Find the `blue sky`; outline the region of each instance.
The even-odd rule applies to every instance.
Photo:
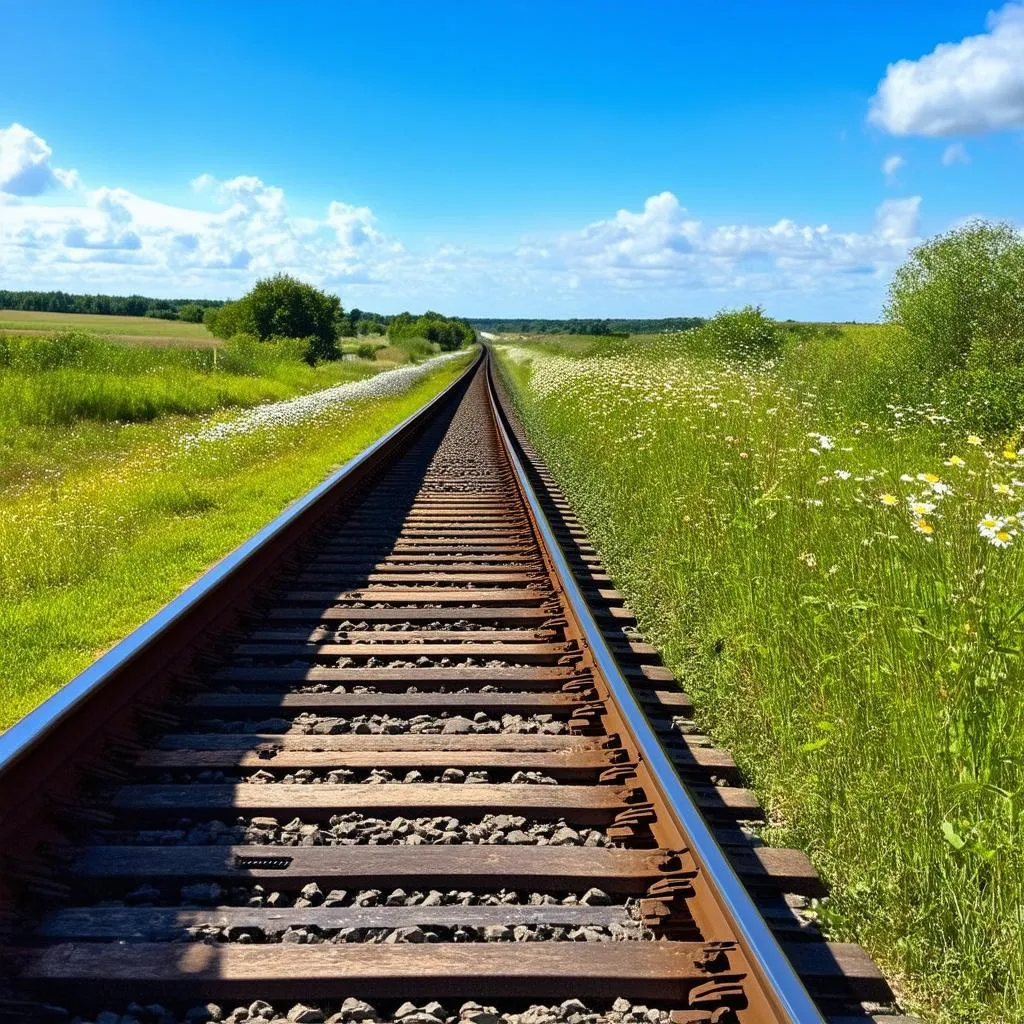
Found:
[[[340,292],[345,305],[386,311],[429,306],[467,315],[687,315],[755,301],[777,316],[871,319],[877,317],[888,276],[911,244],[975,214],[1024,222],[1024,5],[924,2],[836,4],[532,3],[364,3],[82,4],[43,2],[7,6],[0,43],[0,285],[225,297],[240,294],[258,277],[281,268]]]

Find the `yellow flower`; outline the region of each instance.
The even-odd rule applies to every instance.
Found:
[[[918,532],[927,536],[934,534],[934,527],[929,522],[922,518],[914,522],[914,529]]]
[[[948,466],[961,467],[967,464],[965,462],[961,457],[954,455],[949,458],[943,463]]]
[[[999,495],[1013,495],[1013,490],[1007,483],[994,483],[993,488],[994,492]]]
[[[916,480],[932,484],[940,482],[940,477],[931,473],[919,473]]]
[[[1008,449],[1003,451],[1003,458],[1009,461],[1015,461],[1018,457],[1016,452],[1012,450]]]
[[[967,443],[977,446],[979,446],[983,443],[982,438],[974,434],[972,434],[967,437]]]
[[[892,506],[899,504],[898,500],[894,495],[887,493],[880,495],[879,500],[883,505]]]

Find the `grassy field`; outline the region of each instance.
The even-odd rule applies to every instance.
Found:
[[[702,725],[735,753],[770,812],[767,839],[805,847],[834,890],[820,914],[833,938],[861,940],[879,959],[914,1008],[937,1020],[1024,1020],[1024,702],[1021,698],[1024,541],[1016,536],[1024,502],[1021,436],[977,436],[924,373],[915,348],[897,328],[860,326],[791,338],[773,361],[717,359],[680,334],[615,341],[569,338],[499,345],[501,364],[529,429],[647,631],[693,696]]]
[[[23,715],[176,594],[195,577],[339,465],[397,423],[453,379],[470,356],[420,370],[402,369],[401,385],[391,375],[373,376],[395,364],[362,362],[329,363],[313,368],[270,345],[222,358],[216,370],[204,363],[212,353],[192,350],[128,348],[87,339],[84,345],[21,338],[7,341],[18,357],[0,366],[0,630],[0,729]],[[364,390],[349,400],[344,390],[321,390],[351,384]],[[45,361],[50,350],[64,353],[62,366]],[[245,407],[272,401],[280,403],[245,412]]]
[[[49,335],[60,331],[79,330],[126,342],[137,342],[153,345],[212,347],[223,344],[208,332],[203,324],[144,317],[24,311],[18,310],[0,310],[0,333],[27,335]]]

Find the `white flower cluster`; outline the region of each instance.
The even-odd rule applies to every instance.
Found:
[[[400,367],[381,372],[369,378],[337,385],[291,399],[260,405],[231,420],[209,425],[197,433],[185,435],[181,440],[187,448],[199,443],[215,441],[260,430],[294,425],[320,416],[341,406],[346,406],[365,399],[381,399],[400,395],[441,365],[465,355],[463,350],[437,356],[416,365]]]

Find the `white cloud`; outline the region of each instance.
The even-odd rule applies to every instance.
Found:
[[[292,215],[284,190],[250,174],[223,180],[201,174],[191,185],[203,198],[193,206],[161,203],[115,186],[81,190],[56,202],[37,197],[7,197],[0,220],[0,248],[6,286],[220,297],[241,295],[257,277],[283,271],[340,292],[346,304],[384,311],[433,307],[469,314],[598,315],[712,311],[719,306],[762,301],[788,315],[874,316],[885,281],[918,234],[919,197],[887,200],[863,231],[843,231],[782,218],[766,224],[709,223],[685,208],[671,191],[652,195],[637,210],[623,209],[606,218],[558,234],[522,240],[518,246],[488,249],[440,244],[413,252],[383,230],[370,207],[334,200],[317,216]]]
[[[943,166],[951,166],[955,164],[966,164],[970,163],[970,158],[964,145],[960,143],[955,143],[946,147],[941,158],[941,162]]]
[[[51,168],[49,161],[53,150],[42,138],[18,123],[14,123],[5,129],[0,129],[0,193],[23,197],[37,196],[58,185],[69,188],[77,188],[79,183],[77,171]]]
[[[906,161],[901,155],[894,154],[887,157],[882,164],[882,171],[886,178],[891,181],[894,179],[898,171],[905,165]]]
[[[1024,3],[1011,3],[988,15],[986,33],[968,37],[957,43],[943,43],[919,60],[901,60],[889,67],[871,103],[868,120],[893,134],[939,136],[1024,127]]]
[[[903,246],[917,238],[919,230],[919,212],[921,200],[920,195],[908,198],[885,200],[876,211],[875,232],[878,239],[885,243]]]

